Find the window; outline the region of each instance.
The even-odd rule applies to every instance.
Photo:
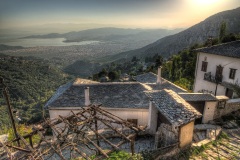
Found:
[[[138,124],[138,120],[136,119],[127,119],[128,122],[132,123],[137,126]]]
[[[224,109],[226,104],[226,101],[219,101],[218,104],[218,109]]]
[[[220,65],[219,64],[216,68],[216,72],[215,77],[216,83],[221,83],[223,78],[222,73],[223,71],[223,67]]]
[[[223,69],[224,68],[220,65],[219,64],[216,68],[216,77],[218,75],[222,75]]]
[[[201,71],[202,71],[206,72],[207,70],[207,68],[208,62],[202,61],[202,66]]]
[[[235,78],[236,70],[237,69],[234,69],[230,68],[230,72],[229,77],[230,79],[234,79]]]
[[[233,90],[228,88],[227,87],[225,95],[231,99],[233,95]]]

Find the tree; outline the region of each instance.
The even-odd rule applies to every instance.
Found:
[[[226,29],[227,25],[226,27],[226,22],[222,22],[221,27],[220,25],[219,39],[221,42],[223,38],[225,35],[226,37]]]
[[[155,60],[155,67],[157,67],[162,66],[163,62],[163,57],[160,55],[158,55]]]
[[[231,42],[232,41],[236,41],[237,39],[236,35],[235,35],[232,33],[229,34],[223,37],[221,41],[223,42],[221,43]]]
[[[118,73],[116,71],[112,71],[108,73],[108,76],[111,81],[117,80],[119,77]]]
[[[105,68],[103,68],[101,72],[98,73],[98,77],[100,78],[107,75],[107,72]]]
[[[235,84],[231,83],[233,84],[230,84],[233,89],[233,90],[237,95],[240,99],[240,85],[236,83]]]
[[[133,62],[137,62],[138,60],[136,56],[133,56],[133,57],[131,61]]]

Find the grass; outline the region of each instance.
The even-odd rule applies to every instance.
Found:
[[[210,154],[206,151],[213,151],[213,147],[216,148],[218,148],[220,144],[222,146],[226,145],[225,146],[229,145],[229,140],[230,138],[227,133],[223,132],[221,132],[221,133],[217,139],[207,144],[205,144],[201,146],[197,147],[193,147],[187,150],[181,152],[177,155],[174,157],[171,158],[174,159],[208,159],[209,157],[209,156],[213,157],[213,155],[208,155]],[[232,158],[237,156],[237,153],[233,151],[232,151],[230,155],[228,155]],[[217,156],[216,159],[221,160],[222,158]],[[219,149],[217,149],[217,155]]]

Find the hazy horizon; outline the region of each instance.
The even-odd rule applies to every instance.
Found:
[[[45,0],[41,1],[24,0],[20,1],[15,0],[1,1],[0,2],[0,34],[16,34],[27,35],[35,33],[38,34],[53,33],[62,33],[72,31],[78,31],[86,29],[107,27],[128,28],[156,29],[161,28],[168,29],[187,28],[200,22],[210,16],[222,11],[234,9],[240,7],[240,3],[239,0],[160,0],[152,0],[148,1],[136,0],[129,1],[125,0],[121,1],[109,0],[102,0],[101,2],[96,0],[82,1],[71,0],[67,1],[61,0],[53,0],[49,1]]]

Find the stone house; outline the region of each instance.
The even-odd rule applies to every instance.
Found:
[[[158,142],[157,146],[159,146],[159,141],[162,146],[167,146],[179,142],[179,147],[182,148],[187,146],[191,144],[193,135],[194,125],[194,120],[202,116],[200,112],[199,112],[182,98],[175,92],[172,90],[164,89],[162,90],[156,90],[147,92],[151,100],[150,110],[151,112],[151,125],[152,125],[151,129],[157,128],[156,140],[159,136],[163,139],[161,141],[155,140]]]
[[[138,125],[141,126],[147,125],[146,133],[155,135],[161,125],[166,124],[176,131],[177,140],[181,144],[180,147],[184,147],[192,142],[192,137],[194,120],[201,117],[201,114],[196,109],[177,94],[179,92],[186,92],[185,90],[162,78],[161,77],[161,68],[159,68],[158,75],[151,73],[147,73],[142,75],[136,76],[136,82],[110,82],[100,83],[93,81],[81,79],[78,79],[74,82],[72,82],[60,87],[52,98],[46,103],[45,108],[49,110],[50,118],[53,119],[59,116],[66,116],[73,113],[70,111],[77,112],[82,107],[92,104],[102,104],[102,108],[113,114]],[[187,138],[182,135],[191,135]],[[165,101],[158,101],[162,99]]]
[[[195,73],[194,89],[192,90],[196,93],[209,93],[216,96],[216,99],[208,97],[211,99],[207,103],[210,107],[202,107],[204,111],[202,112],[205,117],[205,119],[203,115],[203,124],[210,120],[218,118],[233,111],[240,109],[240,97],[235,93],[233,89],[232,84],[240,84],[240,41],[231,42],[222,44],[209,47],[197,49],[197,59]],[[206,104],[206,102],[201,102],[204,103]],[[201,105],[200,103],[197,104]]]

